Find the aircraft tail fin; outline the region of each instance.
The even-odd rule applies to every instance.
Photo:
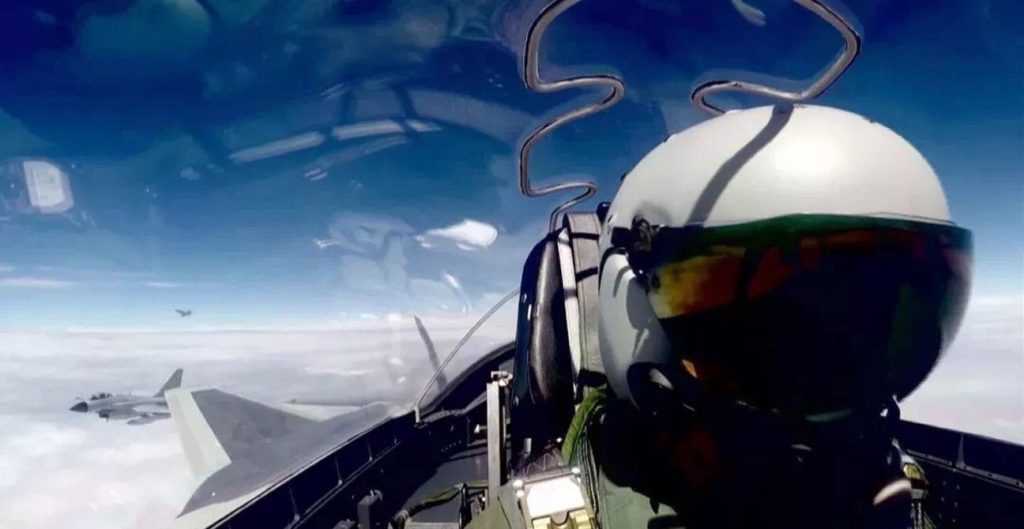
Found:
[[[182,382],[183,368],[177,368],[160,389],[153,397],[160,397],[164,396],[165,392],[170,390],[179,388]]]
[[[434,344],[427,330],[418,316],[414,316],[414,320],[421,338],[425,345],[432,368],[436,372],[440,366],[439,358]],[[443,373],[438,376],[437,383],[438,387],[443,389],[447,384],[447,379]]]
[[[315,426],[316,421],[215,389],[187,390],[169,390],[167,394],[168,407],[177,427],[181,443],[192,473],[197,478],[205,477],[229,464],[240,454],[247,452],[251,446],[289,435]]]

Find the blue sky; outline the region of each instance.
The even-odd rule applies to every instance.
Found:
[[[378,12],[328,15],[316,1],[263,22],[256,36],[240,37],[246,14],[222,8],[223,30],[191,2],[148,2],[149,12],[137,7],[83,18],[69,43],[34,49],[31,31],[16,26],[1,45],[7,73],[0,81],[0,158],[40,157],[54,161],[68,174],[76,206],[56,216],[8,208],[0,217],[0,325],[8,328],[113,327],[145,328],[287,326],[393,312],[459,313],[474,310],[518,283],[520,261],[538,236],[556,199],[520,198],[514,185],[514,146],[539,120],[589,94],[536,95],[525,91],[517,74],[523,25],[507,22],[535,11],[540,2],[500,2],[454,12],[431,8],[432,3],[392,2]],[[941,176],[956,220],[975,232],[977,294],[1006,295],[1022,292],[1024,223],[1024,15],[1017,1],[847,2],[864,34],[864,54],[819,102],[852,110],[888,125],[918,147]],[[593,71],[620,74],[629,85],[627,99],[609,111],[562,129],[538,146],[533,173],[540,183],[581,175],[600,183],[599,198],[610,199],[620,176],[665,136],[705,118],[688,104],[688,92],[696,80],[720,74],[809,79],[837,52],[841,40],[826,24],[786,0],[750,1],[767,14],[765,27],[750,25],[729,3],[589,0],[574,8],[554,24],[543,48],[544,76]],[[352,125],[398,128],[353,140]],[[195,319],[175,320],[177,307],[193,307]],[[726,103],[750,105],[763,103],[739,98]],[[165,39],[141,38],[155,31]]]
[[[518,283],[522,260],[546,228],[548,213],[561,198],[521,198],[514,182],[516,144],[539,122],[592,93],[531,94],[521,85],[518,53],[527,24],[546,0],[407,0],[340,2],[329,0],[149,0],[101,2],[0,0],[0,162],[0,365],[2,394],[31,396],[1,404],[0,433],[0,524],[24,527],[151,527],[164,525],[178,513],[194,487],[169,420],[137,429],[65,411],[74,395],[98,391],[150,391],[176,367],[185,367],[185,387],[213,385],[270,403],[285,401],[297,388],[328,391],[354,368],[387,382],[380,362],[403,359],[412,371],[425,359],[410,319],[380,319],[386,313],[421,314],[441,351],[456,341],[475,314]],[[943,180],[954,218],[975,235],[975,292],[959,337],[928,381],[903,403],[903,417],[1024,443],[1020,386],[1024,314],[1024,3],[1014,0],[875,0],[846,2],[864,32],[864,53],[818,102],[858,112],[895,130],[921,150]],[[688,94],[697,80],[722,75],[810,79],[839,51],[840,39],[827,25],[787,0],[744,0],[765,12],[767,25],[755,27],[738,15],[731,0],[584,0],[556,21],[543,44],[544,77],[592,72],[621,74],[628,86],[627,98],[613,109],[559,130],[537,147],[532,172],[540,184],[581,176],[599,183],[599,194],[585,206],[612,199],[620,177],[665,137],[706,118],[689,105]],[[11,164],[47,159],[66,173],[75,206],[54,215],[34,211]],[[455,363],[465,362],[513,332],[508,311],[479,334]],[[722,101],[735,107],[766,103],[742,98]],[[174,308],[192,308],[193,316],[180,319]]]

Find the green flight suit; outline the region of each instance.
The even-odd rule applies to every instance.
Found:
[[[594,391],[581,405],[567,435],[563,454],[572,465],[581,469],[588,499],[595,512],[597,527],[602,529],[639,528],[655,527],[669,529],[684,526],[677,523],[674,510],[664,505],[660,505],[627,484],[621,484],[604,473],[607,469],[634,474],[630,477],[616,476],[631,480],[641,477],[633,471],[639,468],[637,461],[633,460],[634,451],[625,449],[630,441],[620,434],[628,432],[618,424],[608,429],[608,404],[605,391]],[[473,519],[468,528],[473,529],[518,529],[528,527],[517,504],[511,486],[504,486],[498,500]],[[621,457],[605,459],[607,451],[621,452]]]
[[[749,527],[906,529],[910,524],[909,494],[886,503],[873,505],[870,492],[903,477],[898,465],[861,463],[887,459],[874,456],[845,458],[825,459],[826,464],[813,464],[801,476],[799,467],[793,471],[797,479],[788,479],[789,466],[771,461],[793,457],[785,447],[774,448],[756,438],[750,439],[751,452],[727,463],[718,462],[713,443],[696,428],[680,432],[641,415],[627,403],[609,398],[603,389],[590,393],[579,408],[566,435],[562,457],[579,470],[599,529],[693,529]],[[472,521],[470,529],[518,529],[527,527],[510,486],[506,486],[496,502]],[[754,471],[729,473],[730,465],[742,467],[757,464]],[[815,481],[827,486],[815,487]]]

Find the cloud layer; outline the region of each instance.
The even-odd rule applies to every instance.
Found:
[[[331,330],[302,330],[151,332],[0,332],[0,395],[0,527],[50,528],[167,528],[195,487],[180,449],[172,420],[138,427],[65,411],[75,398],[98,390],[151,394],[175,367],[185,367],[185,387],[216,387],[274,405],[296,396],[338,396],[347,392],[380,391],[383,386],[409,395],[421,386],[431,369],[411,319],[395,315],[357,319]],[[957,340],[934,373],[903,405],[904,415],[910,419],[1024,443],[1024,396],[1020,382],[1024,377],[1024,295],[978,297],[973,300]],[[498,320],[485,325],[448,372],[458,372],[479,354],[512,337],[514,313],[507,309],[499,313]],[[451,348],[474,318],[425,318],[425,323],[441,353]],[[394,384],[405,377],[405,387]]]
[[[77,286],[79,283],[72,281],[49,278],[30,276],[19,276],[13,277],[0,278],[0,288],[10,288],[41,289],[48,290],[69,288]]]
[[[442,228],[431,229],[426,232],[426,237],[433,237],[446,238],[464,246],[470,248],[476,247],[483,248],[487,247],[494,243],[498,235],[498,231],[493,225],[483,222],[471,219],[466,219],[456,224]]]
[[[193,486],[186,466],[171,422],[155,423],[146,428],[130,427],[122,423],[106,423],[93,416],[53,414],[0,415],[0,431],[9,432],[0,438],[0,527],[105,529],[122,528],[167,527]]]
[[[1013,295],[977,296],[971,301],[959,334],[933,373],[902,405],[903,415],[912,420],[958,429],[1024,444],[1024,328],[1024,292]]]
[[[190,474],[171,419],[135,427],[116,421],[104,421],[95,415],[67,412],[76,397],[102,390],[152,395],[175,367],[184,367],[184,387],[216,387],[279,407],[288,398],[308,396],[342,396],[356,392],[394,393],[407,399],[424,383],[432,370],[412,319],[396,316],[360,319],[330,330],[283,331],[94,332],[0,332],[0,416],[0,527],[51,529],[155,529],[169,527],[197,485]],[[451,374],[464,368],[479,355],[512,338],[514,312],[507,309],[482,328],[448,369]],[[440,352],[449,351],[474,318],[427,318],[423,320]]]

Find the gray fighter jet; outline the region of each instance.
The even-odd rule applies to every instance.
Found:
[[[166,391],[180,387],[183,371],[180,367],[174,372],[156,394],[149,396],[144,396],[128,394],[116,394],[104,392],[95,393],[87,399],[82,399],[71,407],[70,411],[85,413],[94,411],[99,417],[109,420],[126,420],[129,425],[142,425],[170,417],[165,395]]]
[[[267,490],[284,475],[297,472],[308,464],[294,454],[326,454],[343,444],[350,438],[406,409],[401,403],[414,397],[390,385],[377,390],[367,390],[317,398],[290,399],[286,404],[355,408],[327,419],[319,419],[302,412],[286,411],[216,389],[176,390],[168,392],[168,407],[177,427],[187,460],[194,477],[201,482],[174,523],[177,528],[201,528]],[[441,363],[434,343],[419,317],[413,319],[433,369],[439,371]],[[398,382],[400,375],[385,360],[383,369],[390,380]],[[441,374],[435,382],[439,391],[449,383]]]

